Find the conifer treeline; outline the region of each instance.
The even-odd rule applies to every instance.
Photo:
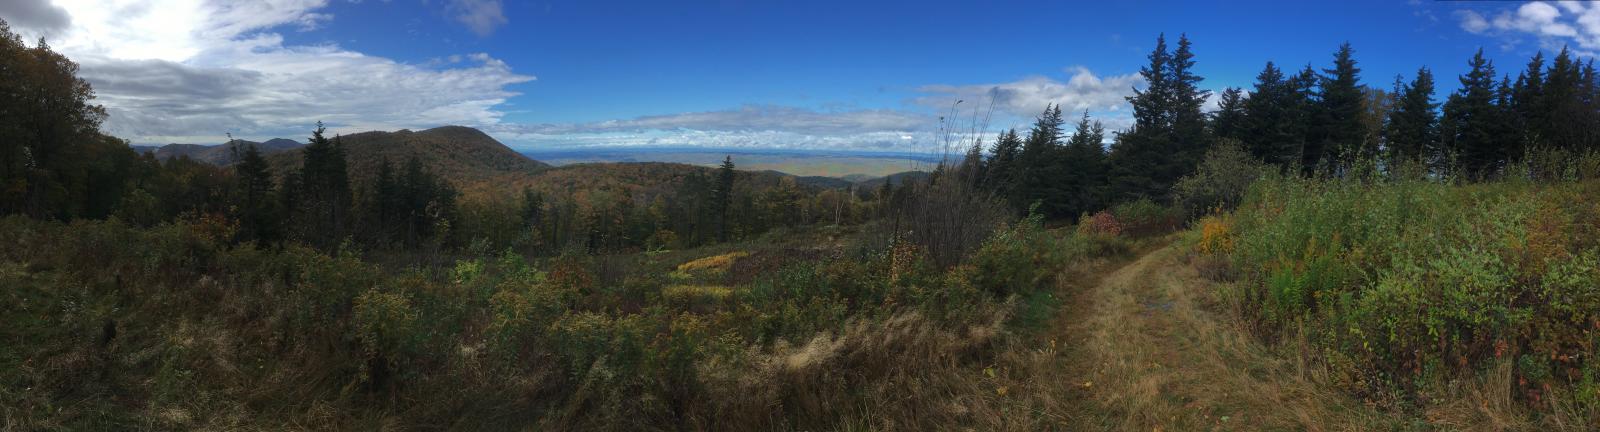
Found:
[[[1342,176],[1361,166],[1391,172],[1414,166],[1427,175],[1472,181],[1503,177],[1511,166],[1534,155],[1575,155],[1600,153],[1600,84],[1592,60],[1580,61],[1565,47],[1547,64],[1543,53],[1537,54],[1517,76],[1499,75],[1480,50],[1468,61],[1469,71],[1458,78],[1462,87],[1436,103],[1434,76],[1423,66],[1408,83],[1398,76],[1391,92],[1363,84],[1353,48],[1346,42],[1333,53],[1332,67],[1319,70],[1309,65],[1292,74],[1267,61],[1251,89],[1224,88],[1213,113],[1204,113],[1203,106],[1212,93],[1199,87],[1204,78],[1194,74],[1195,56],[1185,35],[1171,51],[1161,35],[1140,74],[1148,85],[1126,98],[1133,110],[1133,126],[1115,133],[1108,151],[1103,147],[1105,128],[1085,113],[1070,136],[1064,135],[1061,107],[1047,105],[1023,139],[1015,129],[1001,132],[988,150],[974,145],[960,167],[974,183],[1006,199],[1018,213],[1037,203],[1048,218],[1068,218],[1138,198],[1168,200],[1175,182],[1192,173],[1206,151],[1221,142],[1235,142],[1256,159],[1282,171],[1305,176]]]

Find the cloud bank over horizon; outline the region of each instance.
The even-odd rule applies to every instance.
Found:
[[[337,21],[327,0],[23,0],[0,4],[0,14],[16,32],[31,40],[41,38],[80,65],[80,76],[92,83],[97,99],[111,114],[102,129],[137,144],[218,143],[226,133],[248,139],[287,138],[302,140],[317,121],[325,122],[333,133],[426,128],[445,125],[475,126],[516,148],[651,146],[896,151],[924,151],[942,140],[941,128],[971,132],[983,138],[1009,127],[1024,127],[1046,104],[1059,104],[1069,111],[1088,111],[1114,130],[1131,122],[1124,97],[1144,81],[1136,74],[1100,75],[1083,66],[1068,67],[1061,76],[1034,75],[1007,82],[972,84],[910,84],[910,95],[898,107],[836,110],[754,103],[717,110],[660,114],[570,123],[541,123],[506,121],[513,99],[522,95],[514,87],[537,79],[487,52],[467,51],[432,59],[398,59],[368,54],[332,43],[290,43],[290,36],[325,28]],[[510,23],[500,0],[452,0],[435,4],[437,14],[482,38]],[[941,124],[941,116],[956,99],[966,101],[948,125]],[[975,137],[960,133],[959,147],[970,146]]]

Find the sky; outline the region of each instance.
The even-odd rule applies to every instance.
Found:
[[[515,149],[633,146],[888,151],[923,151],[949,142],[941,128],[981,135],[1026,124],[1049,103],[1090,116],[1116,131],[1132,123],[1125,97],[1144,84],[1137,74],[1159,35],[1191,38],[1204,88],[1248,87],[1267,60],[1289,69],[1330,67],[1332,54],[1343,41],[1352,44],[1364,84],[1386,89],[1426,65],[1437,75],[1441,100],[1480,47],[1502,72],[1515,73],[1539,49],[1549,53],[1566,45],[1587,59],[1600,52],[1600,5],[1584,2],[1336,2],[1220,1],[1146,2],[643,0],[506,1],[488,0],[0,0],[0,18],[30,42],[41,39],[76,62],[110,115],[102,130],[137,144],[221,143],[227,134],[248,139],[305,138],[318,120],[337,133],[462,125],[480,128]]]

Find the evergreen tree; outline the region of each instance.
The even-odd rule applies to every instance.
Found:
[[[718,241],[727,241],[729,237],[729,220],[735,177],[734,165],[729,154],[719,168],[715,186],[712,192],[712,203],[715,215]]]
[[[1315,130],[1313,126],[1322,116],[1322,106],[1318,100],[1317,86],[1321,77],[1309,63],[1296,75],[1288,80],[1293,91],[1291,104],[1294,120],[1290,123],[1298,145],[1298,164],[1301,168],[1303,175],[1310,176],[1316,172],[1323,150],[1320,138],[1314,136]]]
[[[984,149],[980,138],[971,146],[963,157],[960,165],[957,170],[958,176],[962,182],[974,187],[981,187],[985,176],[986,165],[983,155]]]
[[[1243,141],[1248,152],[1255,158],[1276,166],[1281,170],[1287,170],[1297,166],[1302,136],[1299,132],[1299,97],[1291,83],[1281,70],[1269,61],[1258,75],[1251,95],[1244,103],[1245,116]]]
[[[1543,106],[1539,123],[1534,128],[1540,140],[1536,145],[1572,150],[1580,148],[1585,132],[1581,126],[1588,117],[1581,102],[1582,68],[1573,58],[1569,50],[1564,47],[1553,60],[1551,65],[1545,76],[1545,83],[1539,104]]]
[[[1204,79],[1193,72],[1194,58],[1191,48],[1192,44],[1186,35],[1180,35],[1178,45],[1167,65],[1166,73],[1171,84],[1168,116],[1171,120],[1168,143],[1170,152],[1158,181],[1165,187],[1169,187],[1182,177],[1192,172],[1209,147],[1210,137],[1206,134],[1207,118],[1203,112],[1203,106],[1212,93],[1199,87]]]
[[[1398,88],[1394,110],[1390,113],[1386,127],[1385,136],[1388,151],[1392,161],[1424,162],[1430,151],[1434,150],[1438,139],[1439,129],[1437,113],[1438,104],[1433,101],[1434,84],[1431,72],[1425,67],[1419,69],[1415,78],[1410,83]]]
[[[347,215],[350,207],[351,197],[345,152],[338,138],[331,140],[324,137],[325,127],[319,122],[308,144],[303,150],[303,164],[298,178],[300,189],[296,223],[304,239],[313,244],[327,248],[337,245],[346,234]]]
[[[1508,76],[1503,76],[1495,89],[1495,101],[1493,105],[1496,114],[1493,118],[1491,131],[1493,135],[1491,139],[1495,147],[1494,157],[1496,169],[1506,166],[1511,162],[1520,158],[1523,152],[1523,137],[1520,122],[1517,118],[1514,101],[1515,89]]]
[[[418,156],[410,156],[401,175],[396,182],[398,197],[400,219],[398,228],[403,242],[409,246],[419,245],[426,241],[441,241],[448,236],[448,229],[455,219],[456,208],[455,204],[456,192],[449,184],[426,169]]]
[[[1148,84],[1144,90],[1135,89],[1134,95],[1126,97],[1133,109],[1134,124],[1131,129],[1118,134],[1110,155],[1111,169],[1108,174],[1112,192],[1118,199],[1130,199],[1138,197],[1161,197],[1167,192],[1160,180],[1171,159],[1171,139],[1173,84],[1169,73],[1172,56],[1168,51],[1163,36],[1158,36],[1155,49],[1148,56],[1149,64],[1141,69],[1140,74]]]
[[[1579,84],[1577,109],[1572,116],[1570,121],[1575,122],[1567,127],[1577,133],[1574,142],[1568,147],[1577,152],[1600,150],[1600,124],[1600,109],[1597,109],[1597,91],[1600,91],[1600,84],[1596,84],[1600,76],[1595,69],[1593,59],[1589,59],[1584,64],[1581,70]]]
[[[367,229],[373,237],[372,242],[381,244],[395,241],[398,236],[398,227],[403,221],[401,196],[392,164],[387,158],[382,158],[379,164],[374,184],[367,194]]]
[[[1459,78],[1462,87],[1446,101],[1441,122],[1441,147],[1455,162],[1455,166],[1466,178],[1475,179],[1491,174],[1497,169],[1504,156],[1497,141],[1501,111],[1495,105],[1496,94],[1495,73],[1492,63],[1483,56],[1480,48],[1469,62],[1470,70]]]
[[[277,239],[277,215],[274,214],[272,196],[273,182],[267,163],[254,144],[246,144],[241,155],[235,157],[239,161],[234,167],[240,202],[239,206],[241,227],[240,234],[251,240],[270,241]],[[235,142],[233,150],[237,153],[241,145]]]
[[[1015,175],[1018,170],[1017,159],[1021,151],[1022,142],[1015,129],[1011,129],[998,136],[992,149],[985,174],[984,185],[998,196],[1007,197],[1011,196]]]
[[[1042,202],[1047,212],[1056,206],[1059,197],[1052,195],[1054,188],[1052,184],[1060,177],[1059,166],[1056,162],[1059,152],[1062,127],[1064,122],[1059,105],[1049,105],[1037,118],[1023,144],[1021,153],[1017,160],[1020,169],[1011,199],[1012,204],[1019,213],[1024,212],[1035,202]]]
[[[1359,84],[1359,70],[1353,57],[1353,50],[1348,42],[1339,47],[1334,56],[1334,68],[1323,70],[1324,75],[1319,77],[1320,89],[1312,139],[1308,141],[1304,151],[1304,163],[1308,166],[1330,165],[1339,166],[1349,163],[1357,156],[1371,153],[1365,140],[1367,132],[1362,120],[1364,93]]]
[[[1055,184],[1059,198],[1054,213],[1059,217],[1072,217],[1097,210],[1104,207],[1105,184],[1104,186],[1106,156],[1103,143],[1105,137],[1103,125],[1097,121],[1090,123],[1089,112],[1085,111],[1072,136],[1068,141],[1057,161],[1063,166],[1057,170],[1062,177]]]
[[[1241,89],[1234,87],[1229,87],[1221,93],[1217,111],[1212,113],[1210,126],[1212,135],[1219,139],[1225,138],[1243,141],[1247,128],[1246,100]]]
[[[1545,138],[1543,129],[1548,120],[1548,114],[1545,110],[1544,95],[1545,90],[1544,57],[1541,50],[1530,60],[1526,68],[1518,77],[1512,88],[1511,106],[1509,108],[1512,115],[1509,122],[1517,141],[1518,150],[1512,153],[1512,157],[1521,157],[1524,150],[1541,146]]]

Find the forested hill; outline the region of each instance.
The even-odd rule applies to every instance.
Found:
[[[527,158],[477,129],[459,126],[444,126],[420,131],[401,130],[393,132],[371,131],[337,137],[349,162],[350,177],[359,184],[376,174],[379,166],[385,161],[395,165],[403,164],[415,157],[433,173],[458,185],[474,183],[508,174],[529,173],[547,168],[547,164]],[[279,175],[301,166],[303,160],[300,152],[284,152],[267,156],[274,172]]]
[[[213,165],[222,166],[237,162],[239,156],[235,151],[236,146],[242,153],[244,146],[254,145],[261,154],[277,153],[300,148],[305,144],[290,139],[280,138],[275,138],[262,142],[256,142],[244,140],[234,140],[224,144],[216,145],[184,144],[170,144],[158,147],[152,146],[132,146],[137,152],[152,153],[158,160],[166,160],[179,157],[187,157],[193,160]]]

